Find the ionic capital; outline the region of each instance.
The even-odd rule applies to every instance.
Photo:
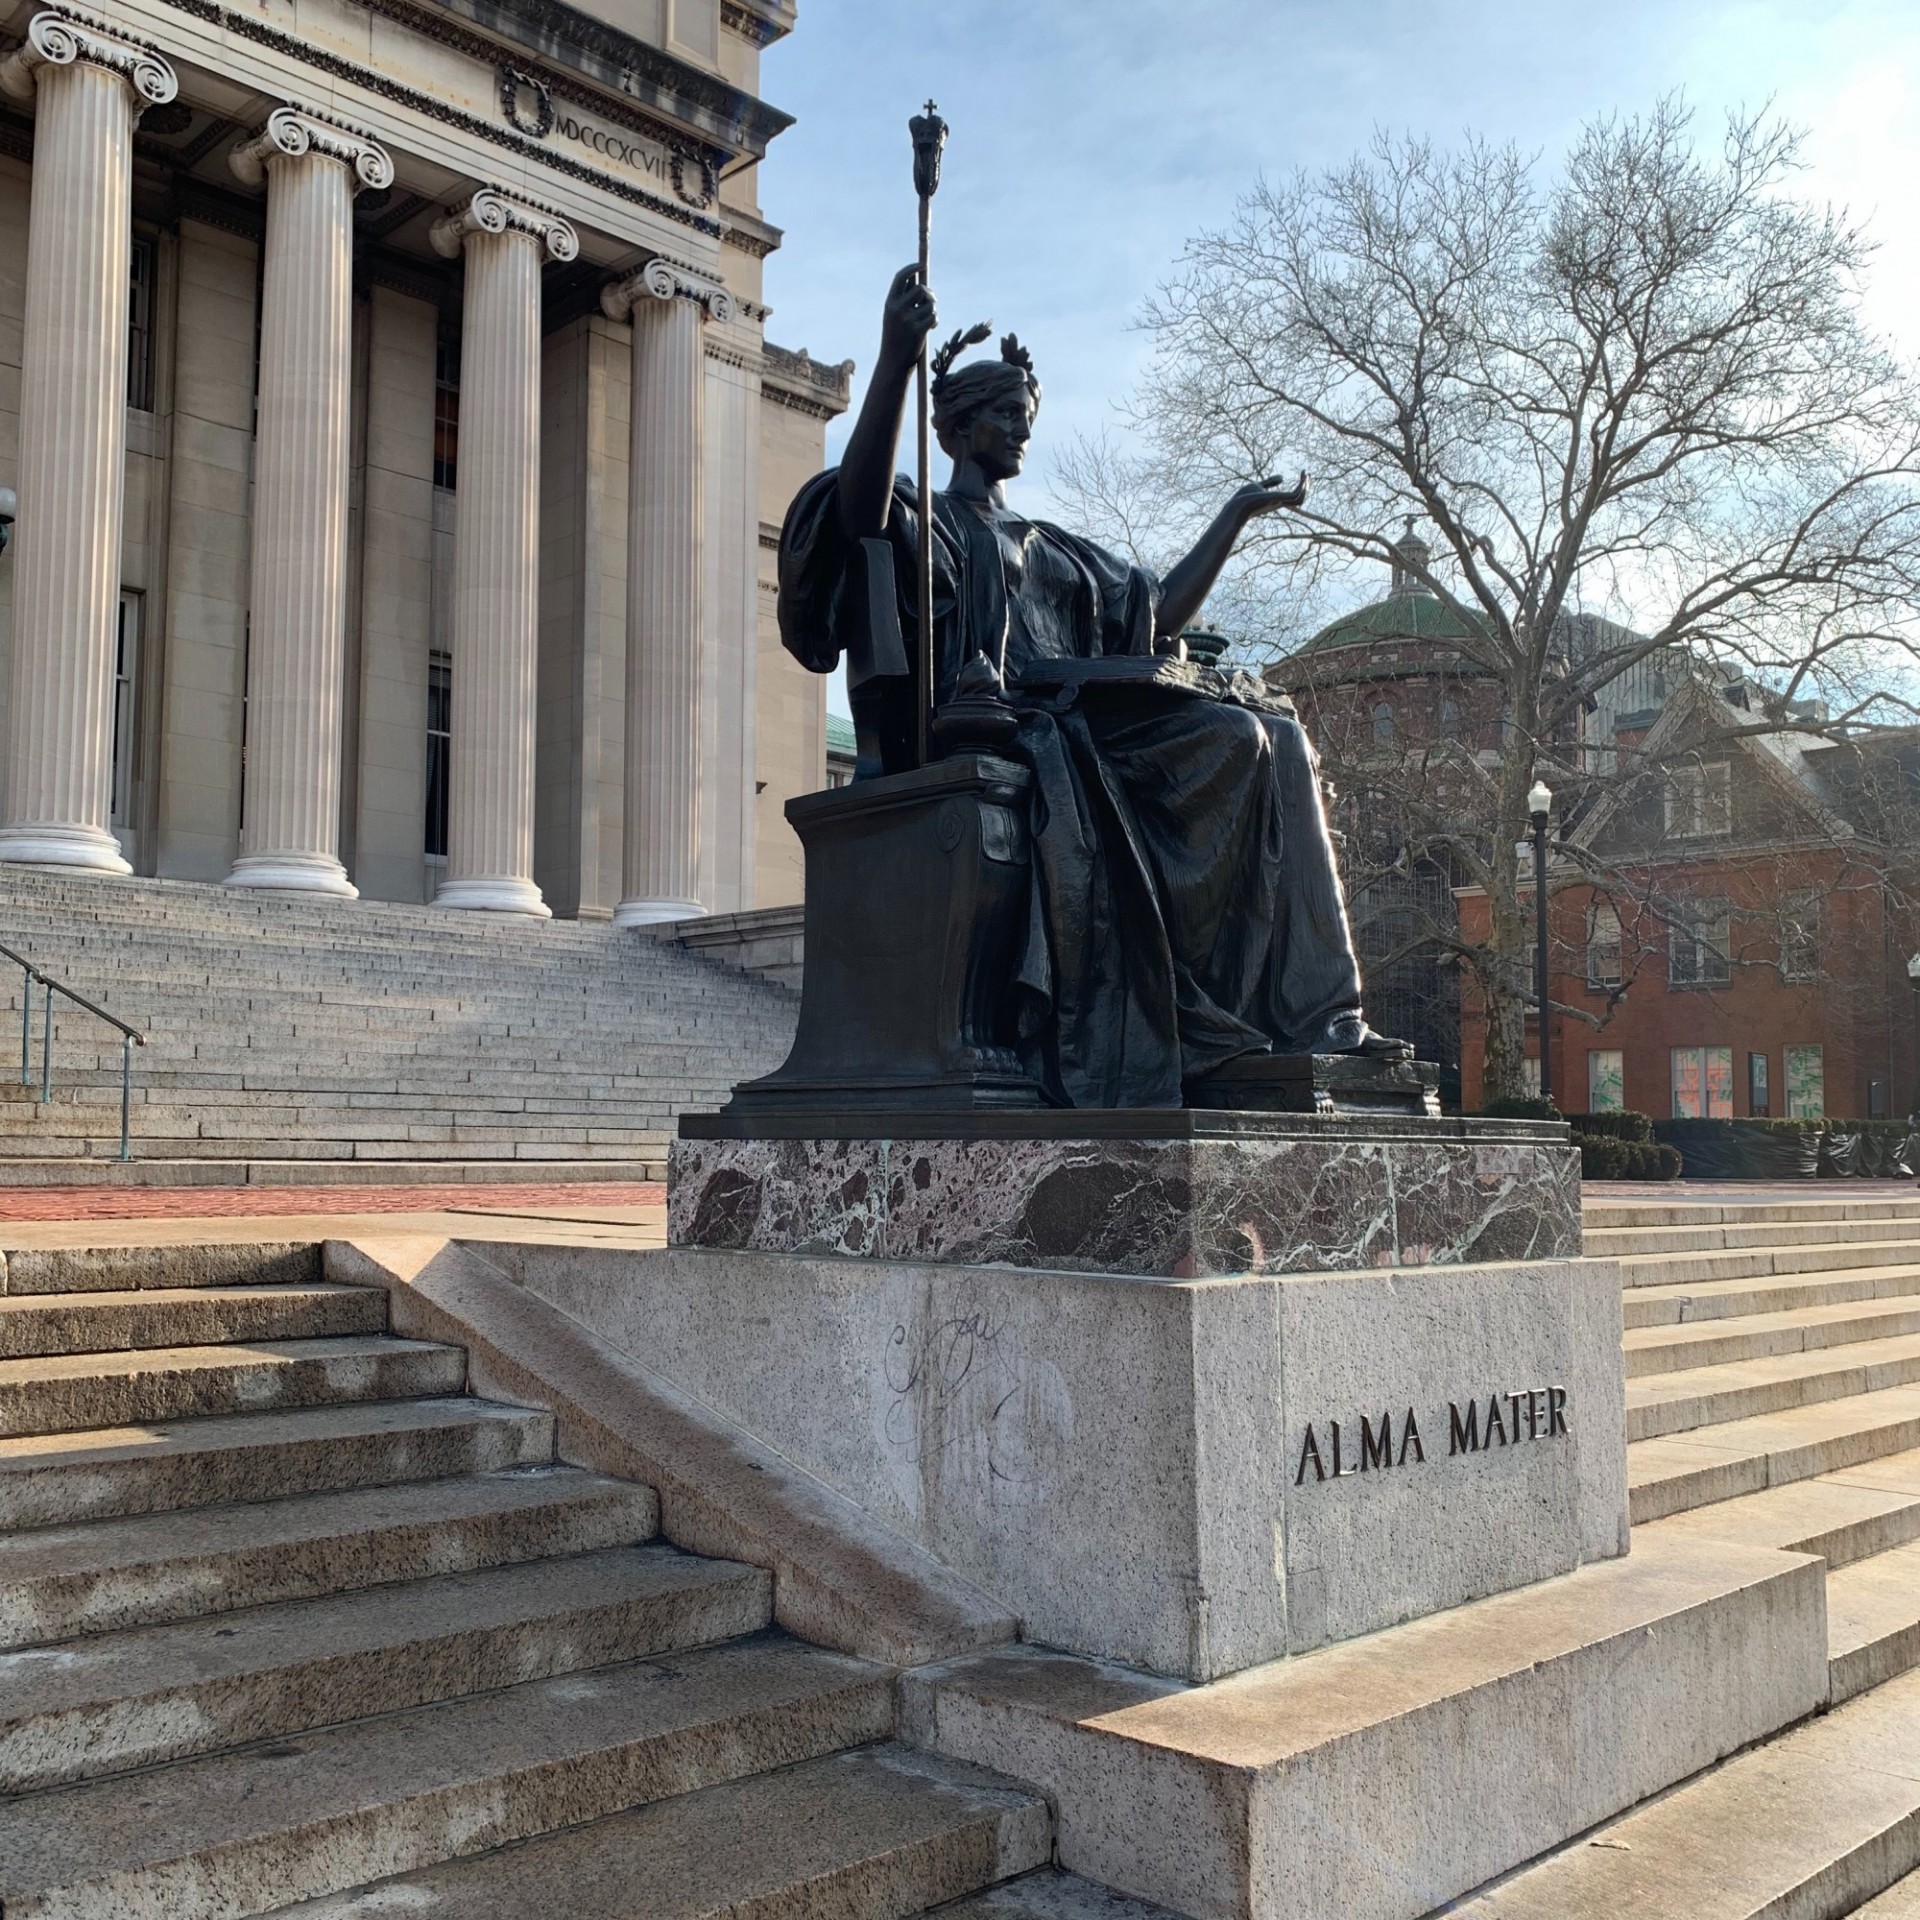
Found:
[[[26,42],[0,63],[0,88],[20,99],[30,98],[35,89],[37,71],[42,65],[65,66],[80,62],[97,65],[121,75],[136,96],[136,113],[145,106],[169,103],[177,93],[177,79],[169,63],[151,46],[130,38],[86,14],[65,8],[39,13],[28,26]]]
[[[644,300],[667,301],[682,297],[694,301],[703,311],[703,316],[724,323],[734,317],[733,296],[720,284],[676,262],[657,256],[633,275],[603,287],[601,301],[603,310],[611,320],[627,320]]]
[[[228,158],[232,171],[246,185],[259,185],[266,161],[278,157],[294,158],[316,152],[344,162],[353,173],[353,189],[388,187],[395,177],[392,159],[370,134],[348,124],[309,110],[286,106],[274,110],[259,136],[235,148]]]
[[[532,201],[516,198],[490,187],[482,188],[432,226],[429,237],[434,250],[447,259],[459,257],[468,235],[479,233],[498,235],[511,231],[529,234],[555,261],[570,262],[579,256],[579,238],[572,224],[557,212]]]

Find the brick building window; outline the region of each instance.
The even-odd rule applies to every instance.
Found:
[[[1732,1118],[1733,1049],[1726,1047],[1685,1047],[1670,1049],[1672,1117],[1681,1119],[1710,1118]]]
[[[1589,915],[1587,934],[1587,979],[1589,987],[1600,988],[1619,984],[1622,978],[1622,931],[1617,909],[1603,902],[1595,905]]]
[[[1786,1098],[1786,1118],[1820,1118],[1825,1117],[1823,1048],[1817,1045],[1787,1046],[1784,1051]]]
[[[1587,1110],[1591,1112],[1624,1111],[1624,1053],[1618,1049],[1592,1049],[1587,1056],[1588,1079]]]
[[[1461,737],[1461,716],[1457,703],[1449,698],[1442,698],[1438,704],[1436,730],[1437,738],[1443,741],[1458,741]]]
[[[1749,1052],[1747,1057],[1748,1069],[1748,1110],[1751,1117],[1771,1117],[1769,1072],[1769,1056],[1764,1052]]]
[[[1391,746],[1395,739],[1395,713],[1391,703],[1383,700],[1375,704],[1372,709],[1372,737],[1376,745]]]
[[[1730,778],[1731,768],[1725,761],[1674,768],[1668,778],[1665,803],[1665,832],[1672,837],[1724,837],[1732,832]]]
[[[1669,984],[1674,987],[1724,986],[1730,979],[1730,908],[1724,899],[1697,902],[1676,914],[1669,936]]]
[[[1817,977],[1821,970],[1821,897],[1817,891],[1805,890],[1788,894],[1782,909],[1780,949],[1782,973],[1788,980],[1809,980]]]

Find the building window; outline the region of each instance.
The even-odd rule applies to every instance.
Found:
[[[1868,1118],[1876,1120],[1885,1120],[1888,1116],[1887,1082],[1879,1079],[1869,1080],[1868,1096]]]
[[[1617,911],[1610,903],[1595,904],[1589,915],[1587,942],[1587,979],[1589,987],[1602,988],[1619,984],[1622,979],[1622,940],[1621,925]]]
[[[427,717],[427,755],[425,853],[430,860],[445,860],[448,850],[451,689],[451,656],[436,649],[429,657]]]
[[[1732,1048],[1721,1047],[1687,1047],[1670,1049],[1672,1117],[1690,1119],[1732,1117]]]
[[[1665,805],[1665,833],[1674,837],[1724,837],[1732,832],[1730,777],[1730,763],[1718,762],[1674,768],[1668,777]]]
[[[1372,708],[1372,735],[1375,745],[1392,745],[1395,738],[1395,716],[1393,706],[1388,701],[1380,701]]]
[[[150,411],[153,405],[153,321],[155,302],[156,243],[151,238],[136,236],[132,239],[127,362],[127,406]]]
[[[1676,988],[1725,985],[1730,979],[1730,911],[1727,901],[1709,899],[1677,912],[1670,930],[1669,983]]]
[[[1588,1081],[1587,1112],[1615,1112],[1624,1110],[1624,1054],[1618,1049],[1604,1050],[1597,1049],[1588,1051]]]
[[[1819,892],[1802,890],[1788,895],[1782,910],[1780,950],[1782,973],[1788,980],[1808,980],[1817,977],[1820,971],[1821,900]]]
[[[1751,1117],[1770,1117],[1771,1111],[1769,1076],[1769,1056],[1763,1052],[1750,1052],[1747,1056],[1748,1080],[1748,1110]]]
[[[1822,1118],[1825,1114],[1823,1050],[1819,1045],[1785,1047],[1784,1054],[1786,1097],[1786,1117],[1791,1118]]]
[[[1443,741],[1458,741],[1461,737],[1461,721],[1458,705],[1451,698],[1443,698],[1439,703],[1437,713],[1437,737]]]
[[[434,463],[433,482],[436,487],[451,489],[456,486],[460,392],[460,342],[458,333],[443,328],[437,342],[434,432]]]
[[[133,762],[136,739],[136,676],[143,596],[132,590],[120,594],[113,684],[110,817],[112,828],[126,830],[132,827]]]

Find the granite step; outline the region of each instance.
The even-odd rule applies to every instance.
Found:
[[[1591,1187],[1583,1199],[1583,1214],[1588,1226],[1628,1228],[1858,1219],[1920,1218],[1920,1195],[1883,1189],[1866,1193],[1845,1189],[1774,1201],[1697,1202],[1693,1201],[1624,1201],[1596,1198]]]
[[[1886,1892],[1855,1911],[1854,1920],[1920,1920],[1920,1872],[1915,1872],[1898,1881]]]
[[[0,1663],[0,1793],[21,1793],[572,1672],[718,1643],[764,1628],[771,1622],[771,1578],[764,1570],[696,1557],[655,1543],[443,1575],[222,1614],[31,1650]]]
[[[1920,1867],[1920,1674],[1907,1674],[1743,1755],[1618,1818],[1448,1911],[1466,1920],[1770,1920],[1848,1915]]]
[[[1631,1515],[1635,1525],[1808,1478],[1839,1472],[1920,1448],[1920,1388],[1899,1386],[1629,1444],[1627,1454]]]
[[[1623,1287],[1632,1288],[1746,1279],[1888,1265],[1920,1264],[1920,1234],[1882,1241],[1848,1240],[1797,1246],[1635,1256],[1620,1260]]]
[[[470,1855],[887,1737],[892,1721],[892,1673],[770,1632],[714,1648],[559,1677],[27,1797],[0,1807],[0,1911],[84,1920],[235,1920]],[[549,1879],[542,1913],[580,1913],[571,1896],[560,1910]]]
[[[886,1743],[715,1786],[512,1847],[284,1910],[282,1920],[355,1920],[418,1911],[440,1920],[551,1920],[555,1888],[566,1888],[566,1920],[837,1920],[897,1920],[1046,1864],[1051,1855],[1052,1823],[1045,1798],[995,1773]]]
[[[1646,1376],[1627,1381],[1626,1398],[1629,1441],[1643,1440],[1920,1382],[1920,1335],[1902,1336]]]
[[[56,1248],[15,1248],[5,1253],[3,1294],[9,1296],[102,1292],[116,1294],[147,1288],[228,1288],[244,1285],[309,1286],[323,1280],[321,1249],[309,1241],[261,1241]]]
[[[1699,1507],[1650,1523],[1648,1534],[1730,1539],[1749,1545],[1820,1555],[1831,1572],[1920,1540],[1920,1448],[1817,1476],[1795,1480]]]
[[[1847,1346],[1920,1333],[1920,1296],[1885,1300],[1814,1305],[1677,1327],[1628,1329],[1624,1337],[1626,1375],[1630,1380]]]
[[[464,1397],[363,1402],[0,1440],[0,1530],[28,1529],[329,1491],[452,1478],[550,1462],[554,1453],[554,1424],[550,1413]]]
[[[1656,1228],[1585,1227],[1585,1251],[1592,1256],[1617,1257],[1703,1251],[1787,1248],[1849,1242],[1857,1244],[1911,1238],[1920,1222],[1919,1207],[1912,1213],[1879,1219],[1807,1220]]]
[[[1078,1876],[1050,1867],[1010,1880],[983,1892],[927,1911],[914,1920],[1182,1920],[1169,1909],[1135,1899]]]
[[[263,1343],[248,1347],[206,1346],[0,1361],[0,1438],[201,1418],[228,1412],[250,1412],[351,1401],[404,1399],[456,1393],[466,1384],[463,1349],[378,1334]]]
[[[1862,1267],[1806,1276],[1800,1275],[1639,1288],[1623,1292],[1624,1325],[1629,1332],[1649,1327],[1685,1325],[1864,1300],[1920,1297],[1920,1264]]]
[[[1910,1542],[1829,1573],[1827,1591],[1832,1699],[1836,1705],[1920,1667],[1920,1543]]]
[[[548,1465],[487,1474],[51,1527],[0,1537],[0,1647],[18,1648],[443,1573],[638,1543],[654,1534],[658,1509],[652,1490],[566,1466]]]
[[[86,1292],[70,1295],[0,1296],[0,1359],[330,1337],[383,1332],[387,1324],[386,1294],[367,1287],[255,1285],[232,1288],[151,1289],[121,1293]]]

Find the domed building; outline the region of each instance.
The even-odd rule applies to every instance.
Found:
[[[1443,1100],[1458,1102],[1461,1051],[1459,971],[1454,962],[1458,846],[1473,837],[1487,774],[1498,766],[1505,721],[1505,687],[1480,650],[1485,630],[1432,589],[1433,551],[1409,523],[1398,543],[1387,596],[1342,615],[1265,672],[1269,684],[1291,696],[1321,758],[1332,796],[1330,812],[1341,850],[1356,941],[1366,976],[1369,1018],[1378,1028],[1413,1040],[1419,1055],[1441,1065]]]

